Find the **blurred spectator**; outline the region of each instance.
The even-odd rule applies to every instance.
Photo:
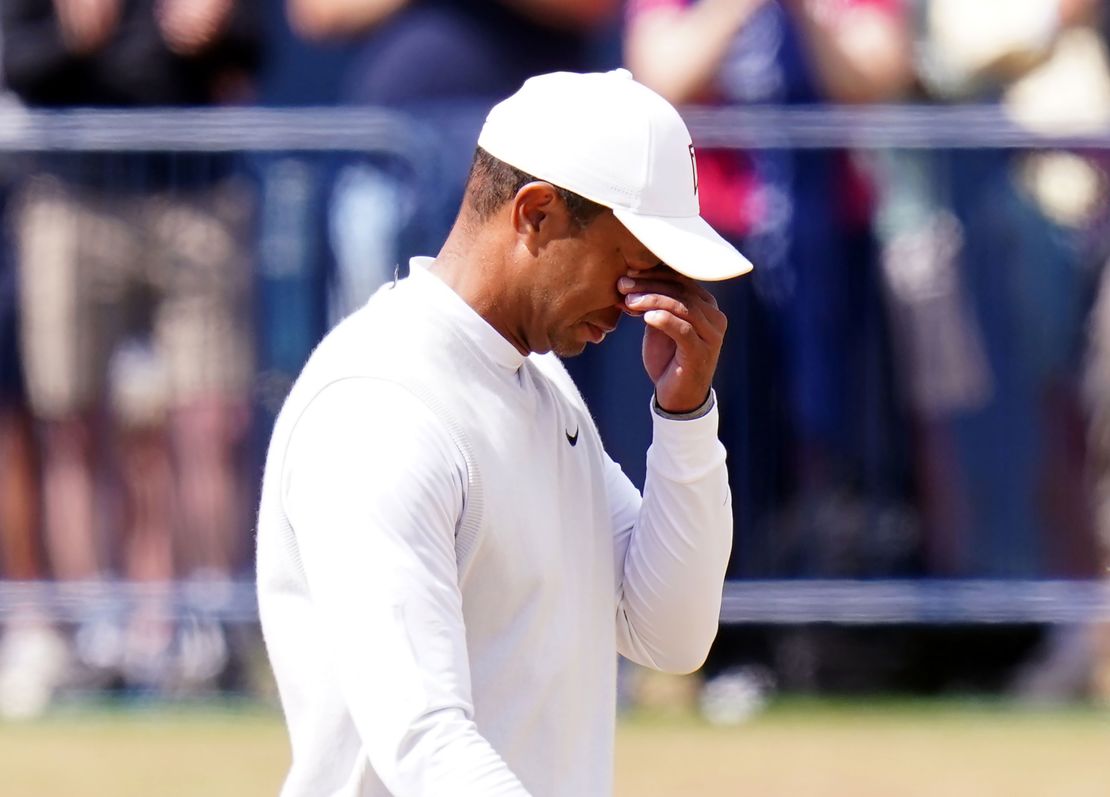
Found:
[[[1110,266],[1110,155],[1104,151],[1056,155],[1039,161],[1039,165],[1024,171],[1051,214],[1081,233],[1081,265],[1097,269],[1096,298],[1087,321],[1085,354],[1081,388],[1088,422],[1087,439],[1097,551],[1096,570],[1103,580],[1110,579]],[[1007,93],[1006,100],[1016,118],[1027,126],[1064,132],[1103,131],[1110,123],[1110,11],[1105,4],[1076,1],[1059,6],[1061,29],[1049,54]],[[1064,630],[1042,659],[1032,685],[1067,694],[1067,687],[1077,685],[1104,706],[1110,706],[1110,622],[1098,625]],[[1060,678],[1075,650],[1082,652],[1078,676]],[[1066,548],[1091,559],[1089,547],[1081,542]],[[1087,575],[1091,568],[1083,566],[1078,573]]]
[[[44,577],[36,519],[37,506],[36,483],[33,473],[33,450],[28,418],[24,409],[25,401],[18,347],[18,307],[16,273],[6,228],[2,226],[11,186],[17,175],[16,160],[9,155],[0,158],[0,463],[4,464],[0,472],[0,577],[17,580],[34,580]],[[7,90],[0,68],[0,113],[18,113],[18,99]],[[4,36],[0,32],[0,55]]]
[[[855,505],[861,488],[875,504],[893,504],[900,494],[896,454],[879,453],[893,450],[890,391],[883,389],[888,366],[881,347],[883,322],[872,253],[869,188],[852,160],[842,152],[698,150],[699,188],[703,212],[721,233],[739,242],[757,266],[752,278],[717,288],[733,322],[717,384],[722,396],[722,436],[729,450],[737,516],[732,575],[860,574],[860,566],[877,573],[892,565],[849,560],[880,541],[844,539],[849,523],[837,520]],[[903,95],[911,80],[905,12],[900,0],[756,1],[708,0],[634,0],[629,4],[625,57],[636,76],[674,102],[739,105],[887,101]],[[904,551],[889,551],[888,559],[905,559]]]
[[[915,417],[917,464],[932,572],[949,576],[1040,577],[1091,577],[1098,572],[1078,378],[1093,274],[1106,261],[1107,182],[1104,168],[1086,153],[1060,151],[962,150],[904,153],[888,156],[881,229],[885,244],[884,270],[906,390]],[[934,101],[999,103],[1019,125],[1050,134],[1103,130],[1110,121],[1110,68],[1096,0],[1028,0],[964,3],[953,0],[930,0],[922,5],[918,47],[922,84]],[[1037,698],[1073,697],[1088,689],[1094,644],[1090,628],[1059,626],[1048,632],[1042,652],[1026,665],[1014,683],[1018,693]],[[1099,382],[1101,340],[1094,336],[1089,383]],[[1099,462],[1099,399],[1093,390],[1095,464]]]
[[[1088,333],[1088,353],[1084,389],[1089,418],[1088,440],[1093,482],[1095,520],[1099,546],[1101,575],[1104,581],[1110,579],[1110,264],[1104,258],[1096,303],[1091,315]],[[1091,689],[1095,698],[1105,706],[1110,707],[1110,623],[1104,622],[1093,630],[1094,662],[1091,675]],[[1103,240],[1110,240],[1110,224],[1104,224],[1102,228]]]
[[[11,156],[0,156],[0,464],[0,580],[41,580],[46,574],[37,526],[38,501],[30,423],[26,409],[17,341],[18,315],[16,271],[6,227],[3,223],[12,183],[17,173],[17,160]],[[36,713],[45,697],[36,691],[37,674],[28,678],[27,673],[48,672],[64,659],[64,645],[54,632],[32,611],[9,616],[0,633],[0,716],[16,716]],[[0,68],[0,115],[19,113],[18,100],[6,89]]]
[[[1083,475],[1082,421],[1076,385],[1090,256],[1083,238],[1095,210],[1099,179],[1090,162],[1068,153],[999,150],[888,152],[880,162],[884,186],[880,228],[884,244],[883,268],[905,395],[914,415],[916,466],[928,544],[928,569],[936,575],[1022,577],[1089,575],[1092,571],[1091,525]],[[1091,0],[1028,0],[971,4],[933,0],[923,5],[918,45],[922,82],[930,100],[946,102],[1002,102],[1020,124],[1057,131],[1110,109],[1099,36],[1082,21],[1097,5]]]
[[[736,517],[731,576],[886,576],[912,568],[916,542],[907,516],[882,309],[871,228],[871,189],[851,156],[844,152],[697,150],[700,201],[703,215],[757,264],[751,278],[713,288],[731,322],[716,381],[721,403],[721,437],[727,448]],[[900,0],[632,0],[628,7],[625,52],[632,73],[673,102],[724,105],[775,105],[884,102],[901,98],[912,83],[907,12]],[[790,635],[764,638],[755,630],[724,627],[706,664],[702,706],[706,717],[729,716],[731,697],[751,687],[752,670],[736,669],[740,662],[756,659],[774,665],[787,688],[813,688],[776,661],[789,656]]]
[[[121,571],[128,579],[162,581],[176,577],[226,578],[243,553],[247,523],[236,453],[243,431],[251,366],[247,304],[250,269],[246,240],[251,200],[227,155],[83,153],[44,157],[13,202],[11,221],[19,260],[24,362],[31,407],[39,423],[42,443],[44,532],[52,575],[65,580],[97,579]],[[257,5],[246,0],[5,0],[2,7],[5,70],[11,87],[27,105],[40,107],[200,105],[245,98],[258,60]],[[78,657],[91,673],[119,669],[134,686],[157,685],[166,677],[195,681],[217,674],[227,657],[220,629],[205,627],[206,644],[176,637],[153,606],[131,618],[122,653],[102,640],[115,634],[112,618],[88,618],[76,635]]]
[[[529,76],[559,70],[583,71],[591,68],[593,38],[615,14],[618,0],[286,0],[292,26],[310,39],[355,39],[357,50],[345,79],[340,99],[348,104],[382,106],[409,111],[423,131],[433,131],[441,149],[434,154],[441,173],[434,176],[435,195],[421,195],[413,186],[413,165],[372,158],[341,170],[330,208],[331,239],[337,264],[330,314],[333,323],[363,303],[409,256],[437,250],[448,230],[468,171],[473,141],[490,105],[516,90]]]

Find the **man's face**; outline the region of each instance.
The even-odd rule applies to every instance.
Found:
[[[561,357],[577,355],[583,351],[587,343],[600,343],[616,326],[626,310],[623,295],[618,291],[617,282],[623,275],[656,267],[660,262],[609,211],[605,211],[584,228],[570,227],[568,235],[548,245],[540,259],[534,293],[534,317],[528,327],[528,344],[531,351],[540,352],[553,351]]]

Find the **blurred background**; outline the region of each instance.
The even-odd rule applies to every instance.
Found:
[[[682,109],[695,141],[702,214],[757,264],[752,276],[712,287],[731,321],[716,383],[735,506],[735,536],[719,637],[702,672],[680,679],[622,668],[617,794],[1105,795],[1110,784],[1102,766],[1110,736],[1110,14],[1097,0],[0,0],[0,765],[12,794],[276,794],[289,755],[257,623],[253,583],[253,516],[269,429],[299,368],[322,335],[419,254],[435,254],[453,219],[484,113],[534,73],[624,67]],[[613,457],[641,485],[650,430],[638,323],[628,318],[607,344],[569,362]]]

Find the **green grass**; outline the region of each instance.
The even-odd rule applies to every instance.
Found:
[[[621,722],[617,739],[617,797],[656,797],[756,795],[760,797],[1003,797],[1106,797],[1110,792],[1110,713],[1085,708],[1034,710],[1001,703],[965,701],[780,701],[745,725],[716,729],[687,714],[636,714]],[[61,710],[35,722],[0,724],[0,793],[6,797],[108,797],[200,795],[207,797],[276,795],[288,760],[288,748],[279,713],[247,703],[236,707],[149,708],[89,707]]]
[[[992,795],[1011,797],[1104,797],[1110,793],[1110,714],[1087,709],[1033,710],[986,702],[852,702],[782,702],[743,726],[717,729],[690,719],[630,718],[622,725],[617,754],[619,793],[624,797],[658,797],[680,795],[758,795],[762,797],[988,797]]]
[[[61,712],[36,722],[0,725],[0,793],[6,797],[144,797],[276,795],[289,760],[288,747],[279,713],[267,710],[229,710],[211,707],[190,709],[96,710]]]

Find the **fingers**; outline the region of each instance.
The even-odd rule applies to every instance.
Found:
[[[653,309],[644,313],[643,319],[646,324],[664,333],[670,338],[681,348],[692,349],[699,342],[703,342],[694,324],[670,312],[660,309]]]
[[[657,402],[666,410],[673,412],[687,411],[701,405],[709,391],[723,342],[727,321],[710,292],[694,281],[664,266],[631,272],[618,280],[617,289],[624,296],[626,312],[642,316],[648,329],[644,336],[643,353],[645,367],[655,385]]]
[[[664,265],[660,265],[650,269],[630,271],[626,276],[633,281],[644,284],[661,285],[681,285],[705,300],[715,304],[715,300],[711,293],[702,285]]]
[[[708,341],[719,342],[727,326],[727,318],[718,308],[715,298],[705,288],[693,281],[678,275],[667,277],[653,275],[648,277],[632,276],[622,277],[618,282],[618,290],[625,295],[625,307],[630,314],[641,315],[652,310],[662,310],[692,324],[699,335]]]
[[[646,312],[643,317],[647,330],[644,337],[643,352],[644,365],[655,386],[656,400],[662,409],[675,413],[688,412],[700,406],[709,392],[720,351],[719,343],[704,339],[693,323],[665,310],[655,309]]]

